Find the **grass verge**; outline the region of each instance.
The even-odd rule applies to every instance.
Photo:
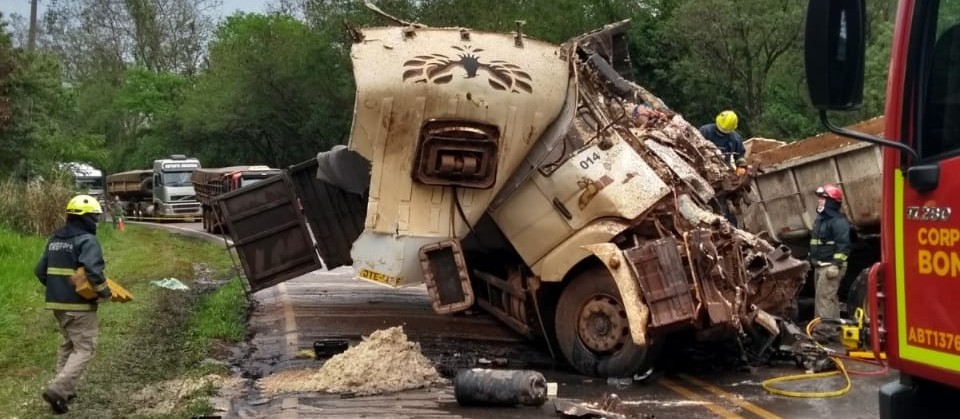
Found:
[[[245,332],[246,299],[237,278],[224,282],[234,274],[227,252],[220,246],[131,224],[122,234],[103,224],[98,234],[104,249],[108,275],[129,289],[136,299],[126,304],[109,303],[101,305],[99,312],[100,334],[96,357],[88,368],[68,417],[187,417],[212,412],[206,398],[225,382],[209,374],[225,375],[226,367],[221,363],[203,361],[209,358],[224,357],[225,343],[241,340]],[[56,351],[60,338],[52,313],[43,309],[43,286],[34,278],[32,270],[43,249],[45,238],[20,235],[0,229],[0,284],[0,368],[0,417],[38,417],[50,415],[49,407],[38,396],[54,374]],[[176,278],[190,287],[190,291],[174,291],[151,285],[150,281],[169,277]]]

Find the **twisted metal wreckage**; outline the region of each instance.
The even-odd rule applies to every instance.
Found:
[[[655,96],[630,80],[624,21],[575,38],[558,47],[514,33],[476,32],[460,28],[432,28],[409,24],[388,27],[351,29],[354,40],[351,55],[358,92],[349,145],[319,154],[312,164],[321,187],[308,192],[298,180],[286,182],[293,188],[327,269],[352,264],[361,278],[394,287],[426,283],[437,314],[461,312],[478,305],[523,335],[546,340],[551,352],[559,351],[576,370],[587,375],[620,376],[648,369],[670,336],[691,332],[701,340],[736,338],[751,359],[766,358],[794,340],[799,331],[779,317],[799,293],[809,265],[792,257],[786,246],[776,246],[732,226],[719,214],[718,194],[737,202],[747,191],[750,176],[738,177],[725,163],[717,148]],[[277,246],[246,251],[241,244],[240,255],[252,283],[259,269],[270,271],[263,284],[277,283]],[[227,198],[220,205],[229,224],[232,211],[253,212]],[[242,227],[230,226],[236,242],[243,243]],[[266,180],[250,189],[268,190]],[[270,220],[258,220],[258,232]]]

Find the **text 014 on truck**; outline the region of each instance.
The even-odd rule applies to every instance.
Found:
[[[728,224],[715,207],[717,194],[738,195],[743,187],[716,147],[654,95],[630,81],[624,22],[615,23],[557,46],[513,33],[478,32],[460,28],[392,27],[358,29],[351,53],[358,98],[348,147],[338,147],[258,183],[220,196],[216,201],[236,247],[251,290],[258,290],[320,268],[351,265],[362,279],[394,288],[425,283],[437,314],[451,314],[479,306],[522,335],[546,342],[549,350],[583,374],[622,377],[647,371],[667,341],[680,334],[706,339],[740,339],[748,356],[763,357],[781,328],[770,314],[779,315],[796,295],[809,268],[785,247],[776,247]]]
[[[865,44],[865,4],[863,0],[811,0],[808,7],[805,50],[807,75],[812,103],[819,109],[822,121],[832,131],[883,146],[881,240],[882,260],[871,268],[867,299],[873,346],[883,345],[891,365],[901,371],[899,379],[880,388],[880,411],[883,418],[927,417],[932,414],[942,415],[960,393],[960,316],[955,305],[960,298],[960,226],[951,211],[960,201],[960,69],[960,0],[899,1],[893,38],[886,98],[884,139],[835,127],[828,122],[827,111],[855,109],[862,102]]]

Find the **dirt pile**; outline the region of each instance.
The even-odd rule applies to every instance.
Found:
[[[858,142],[858,140],[840,136],[834,133],[827,132],[779,147],[761,152],[753,153],[748,158],[750,164],[761,166],[771,166],[820,153],[841,148]],[[872,135],[883,136],[884,124],[884,117],[880,116],[845,128]]]
[[[268,396],[288,392],[308,392],[353,393],[357,395],[369,395],[425,387],[445,381],[427,358],[422,355],[418,342],[409,342],[401,326],[376,331],[357,345],[331,358],[319,370],[300,370],[283,372],[266,377],[260,381],[260,386]]]

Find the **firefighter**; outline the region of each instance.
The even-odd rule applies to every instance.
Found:
[[[738,123],[738,117],[736,113],[730,110],[726,110],[719,113],[715,119],[715,123],[703,125],[699,129],[702,136],[713,143],[721,152],[725,158],[732,157],[736,167],[745,167],[745,150],[742,138],[737,131]]]
[[[111,296],[104,274],[105,263],[100,245],[95,235],[98,221],[103,210],[97,200],[90,195],[77,195],[68,202],[66,209],[67,217],[65,225],[53,233],[35,270],[36,276],[46,288],[45,297],[46,309],[52,310],[64,339],[59,348],[57,362],[57,375],[42,394],[43,399],[48,402],[55,413],[62,414],[68,411],[67,402],[73,399],[77,384],[94,353],[98,335],[98,322],[96,314],[98,301],[107,301]],[[71,278],[79,267],[83,267],[87,277],[95,289],[99,299],[88,300],[79,295]]]
[[[811,234],[810,258],[815,270],[815,316],[825,319],[838,319],[840,314],[838,292],[841,281],[845,274],[851,245],[850,234],[850,224],[841,211],[843,195],[839,187],[832,184],[826,184],[816,190],[818,201],[817,214]],[[825,327],[816,330],[818,340],[835,339],[837,335],[835,330]]]
[[[703,125],[699,130],[702,136],[713,143],[720,151],[725,163],[736,169],[737,176],[742,176],[746,174],[747,164],[744,158],[745,152],[741,136],[736,130],[738,126],[738,116],[732,110],[724,110],[717,115],[714,123]],[[731,225],[738,227],[739,223],[734,211],[730,207],[730,203],[726,194],[720,193],[716,198],[720,211]]]
[[[114,196],[114,200],[110,203],[109,207],[111,215],[112,224],[114,229],[118,229],[119,227],[120,221],[123,215],[123,207],[120,201],[119,196]]]

